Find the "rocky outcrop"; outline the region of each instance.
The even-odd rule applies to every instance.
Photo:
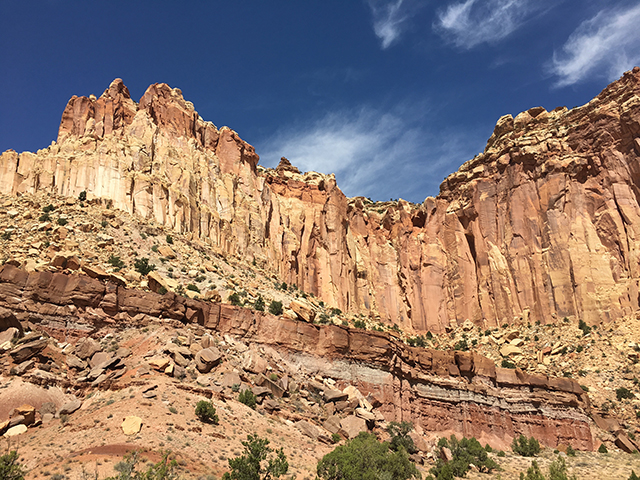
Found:
[[[334,177],[312,172],[301,174],[284,159],[275,171],[260,168],[255,150],[230,129],[203,121],[178,90],[163,84],[152,85],[136,104],[121,80],[114,81],[101,97],[72,97],[64,111],[57,142],[35,154],[7,151],[0,158],[0,192],[18,194],[43,190],[73,197],[86,190],[88,198],[101,198],[117,207],[209,242],[222,253],[236,255],[272,269],[281,279],[343,310],[366,313],[382,321],[418,331],[442,331],[467,319],[484,328],[514,322],[552,322],[556,318],[575,317],[594,325],[638,310],[640,210],[638,203],[640,171],[640,68],[624,75],[585,106],[569,110],[562,108],[549,112],[540,107],[499,120],[485,150],[443,181],[440,194],[416,206],[405,201],[374,203],[362,198],[347,199],[337,187]]]
[[[334,325],[319,325],[281,318],[265,313],[234,306],[185,298],[169,292],[163,294],[132,290],[83,275],[41,272],[26,272],[11,265],[0,266],[0,307],[10,308],[25,325],[34,324],[60,340],[86,336],[101,327],[129,328],[139,322],[176,320],[185,323],[196,323],[224,334],[232,335],[246,342],[276,348],[282,361],[290,363],[290,371],[304,370],[311,375],[318,373],[337,379],[339,388],[355,384],[363,395],[372,395],[386,420],[409,420],[422,430],[436,434],[460,433],[503,448],[518,434],[532,435],[547,445],[570,444],[575,448],[589,450],[593,448],[587,395],[575,380],[528,374],[518,370],[496,368],[492,361],[475,353],[446,351],[407,347],[386,333],[374,332]],[[214,346],[209,348],[213,353],[206,356],[199,352],[206,367],[220,359]],[[89,348],[86,341],[76,348],[79,355]]]

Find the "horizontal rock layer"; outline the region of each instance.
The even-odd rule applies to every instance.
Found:
[[[101,97],[72,97],[64,111],[57,143],[35,154],[7,151],[0,156],[0,192],[17,194],[42,190],[75,197],[85,189],[89,198],[102,197],[110,200],[114,206],[208,241],[222,252],[253,260],[277,272],[280,279],[346,311],[369,313],[375,318],[417,331],[440,331],[469,319],[483,328],[521,320],[547,323],[558,317],[577,317],[591,324],[619,317],[638,309],[640,210],[638,203],[640,175],[640,69],[635,68],[582,108],[547,111],[540,107],[500,119],[484,151],[446,179],[437,198],[427,198],[420,206],[401,201],[375,205],[362,198],[347,199],[336,186],[334,177],[311,172],[302,174],[288,164],[274,171],[257,168],[258,156],[234,131],[203,121],[178,90],[163,84],[152,85],[136,104],[120,80],[114,81]]]
[[[10,265],[0,266],[0,306],[12,310],[20,321],[33,323],[60,339],[86,335],[105,326],[126,328],[144,319],[172,319],[186,323],[193,322],[226,334],[276,349],[283,360],[310,373],[319,372],[345,383],[356,384],[363,393],[373,393],[384,403],[380,409],[388,420],[410,420],[427,432],[438,434],[453,433],[475,436],[485,442],[504,447],[513,436],[521,434],[533,435],[546,445],[570,444],[577,448],[589,450],[593,448],[590,422],[586,415],[589,409],[589,399],[574,379],[525,374],[521,371],[498,368],[488,358],[469,352],[443,351],[408,347],[387,334],[331,325],[322,326],[280,318],[264,313],[220,303],[210,303],[178,296],[170,292],[163,295],[129,289],[82,275],[42,272],[27,272]]]

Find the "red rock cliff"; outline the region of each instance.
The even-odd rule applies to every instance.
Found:
[[[178,90],[163,84],[152,85],[137,104],[119,79],[99,97],[72,97],[63,114],[58,141],[36,154],[7,151],[0,158],[0,192],[17,194],[45,190],[75,197],[84,189],[90,197],[110,198],[116,207],[204,239],[225,252],[266,264],[284,280],[344,310],[367,312],[408,329],[439,331],[468,319],[484,327],[518,320],[549,322],[555,317],[576,317],[594,324],[638,310],[640,211],[638,204],[640,173],[640,69],[635,68],[583,107],[546,112],[541,106],[499,120],[485,150],[443,181],[440,194],[416,206],[406,202],[373,205],[360,198],[347,199],[336,186],[334,177],[315,173],[300,174],[291,169],[265,170],[257,166],[258,156],[234,131],[203,121]]]

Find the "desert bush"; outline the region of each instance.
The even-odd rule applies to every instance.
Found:
[[[269,447],[269,440],[259,438],[256,434],[247,436],[247,441],[243,441],[244,450],[244,454],[233,459],[228,460],[231,471],[224,474],[223,480],[264,480],[274,478],[278,478],[287,473],[289,466],[285,455],[282,448],[275,451]],[[269,455],[273,452],[275,456]]]
[[[272,314],[277,316],[282,315],[283,311],[283,306],[282,302],[273,300],[270,304],[269,307],[269,312]]]
[[[177,463],[175,460],[169,460],[169,453],[165,453],[160,461],[153,465],[149,466],[147,470],[143,472],[135,470],[138,463],[138,452],[135,451],[124,456],[123,461],[117,463],[113,468],[119,473],[114,477],[109,477],[104,480],[174,480],[178,478],[176,473]]]
[[[515,369],[516,367],[515,363],[512,362],[506,359],[503,359],[501,363],[501,367],[504,368]]]
[[[407,453],[411,454],[415,453],[417,450],[413,441],[409,434],[413,428],[413,424],[406,421],[399,422],[401,423],[391,421],[387,427],[387,431],[391,437],[390,446],[391,450],[397,451],[402,447]]]
[[[195,292],[200,293],[200,289],[194,284],[188,284],[186,287],[187,290],[190,290]]]
[[[230,294],[228,298],[229,303],[236,306],[242,306],[242,301],[238,293],[234,292],[235,293]]]
[[[167,244],[171,244],[175,243],[173,241],[173,237],[170,235],[166,235],[166,242]]]
[[[583,331],[583,335],[586,335],[590,333],[591,331],[591,327],[590,327],[582,320],[580,320],[579,323],[578,328]]]
[[[18,464],[18,455],[16,451],[12,451],[4,455],[0,456],[0,479],[7,480],[24,480],[24,473],[20,464]]]
[[[355,320],[354,322],[354,326],[357,328],[362,329],[366,329],[366,325],[364,321],[362,320]]]
[[[470,468],[470,464],[475,465],[479,471],[488,473],[499,467],[493,460],[489,458],[487,453],[475,437],[469,438],[463,437],[459,442],[453,434],[450,439],[442,438],[438,441],[438,446],[450,448],[453,458],[449,463],[441,459],[437,459],[436,466],[429,471],[438,480],[464,476]]]
[[[260,294],[254,303],[254,309],[258,311],[264,311],[265,309],[265,303],[263,298]]]
[[[512,448],[513,452],[519,455],[524,456],[530,457],[535,456],[540,453],[541,448],[539,442],[533,437],[528,438],[524,435],[520,435],[519,437],[514,438],[512,444]]]
[[[566,452],[567,456],[575,457],[576,456],[576,452],[572,447],[571,445],[568,445]]]
[[[68,220],[65,218],[61,218],[63,217],[59,218],[58,217],[57,223],[58,225],[63,226],[68,224]]]
[[[342,479],[347,480],[387,479],[400,480],[406,480],[412,478],[421,478],[415,466],[409,459],[408,455],[404,449],[397,451],[391,450],[389,443],[378,441],[375,435],[362,431],[357,437],[338,447],[321,459],[317,466],[317,475],[319,479],[326,480]]]
[[[82,190],[84,191],[81,191],[78,197],[79,200],[82,201],[86,201],[87,197],[87,193],[86,190]]]
[[[136,259],[134,263],[134,267],[136,271],[143,275],[147,275],[156,268],[155,264],[150,264],[148,258],[144,257],[142,258]]]
[[[219,419],[216,413],[216,409],[210,401],[202,400],[197,403],[195,410],[195,415],[203,422],[215,424],[218,424]]]
[[[257,402],[256,397],[250,389],[244,389],[246,390],[240,392],[238,399],[238,401],[244,404],[253,409],[255,409],[256,405]]]
[[[113,266],[116,270],[118,270],[122,269],[125,265],[125,264],[121,259],[120,257],[113,254],[111,254],[108,260],[108,263]]]
[[[603,443],[599,446],[598,450],[598,454],[599,453],[605,454],[608,453],[608,450],[605,444]]]
[[[619,401],[623,399],[630,399],[635,398],[635,395],[628,389],[624,387],[619,387],[621,388],[616,389],[616,396]]]

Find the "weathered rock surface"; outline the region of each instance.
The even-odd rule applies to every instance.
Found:
[[[640,175],[640,70],[636,67],[582,108],[547,111],[540,107],[500,119],[484,151],[444,180],[438,198],[428,198],[419,206],[402,201],[373,204],[362,198],[346,199],[331,175],[300,173],[286,165],[270,171],[257,168],[258,156],[233,130],[203,121],[178,90],[161,83],[150,86],[137,104],[119,78],[99,98],[72,97],[63,113],[57,143],[36,153],[6,151],[0,157],[0,192],[15,194],[43,190],[76,197],[83,189],[91,200],[98,197],[110,200],[113,206],[205,240],[223,252],[257,260],[276,271],[279,278],[343,310],[371,312],[385,321],[420,331],[440,331],[468,319],[478,325],[493,326],[526,317],[530,322],[576,316],[592,324],[638,310],[640,208],[636,196]]]
[[[351,399],[337,410],[366,406],[362,399],[371,398],[386,420],[408,419],[425,432],[452,432],[499,443],[520,434],[533,435],[545,445],[570,444],[575,448],[590,450],[593,444],[588,414],[589,398],[575,379],[528,374],[518,369],[496,368],[492,361],[475,353],[408,347],[385,332],[374,332],[334,325],[318,325],[280,318],[266,313],[229,305],[193,300],[171,294],[160,295],[152,292],[135,291],[88,277],[45,272],[26,272],[11,265],[0,266],[0,306],[13,309],[17,315],[25,315],[54,337],[65,338],[72,324],[80,332],[91,331],[103,318],[85,314],[82,309],[98,307],[107,295],[116,295],[118,300],[114,307],[114,317],[125,311],[133,318],[143,314],[149,317],[199,322],[201,326],[243,339],[243,343],[250,343],[277,348],[283,362],[290,362],[292,370],[301,368],[323,374],[358,387],[343,389]],[[81,305],[73,312],[52,308],[70,301]],[[306,387],[316,392],[328,390],[325,385],[310,381]],[[244,358],[261,358],[257,350],[250,349]],[[200,314],[187,316],[187,305]],[[264,387],[277,384],[264,377]],[[106,374],[101,368],[96,377]],[[37,374],[46,377],[46,371]]]

